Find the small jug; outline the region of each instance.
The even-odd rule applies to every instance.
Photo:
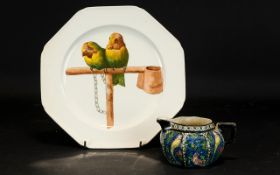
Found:
[[[211,119],[200,117],[178,117],[173,119],[157,119],[157,121],[160,125],[162,129],[160,136],[160,142],[162,147],[162,151],[169,163],[176,165],[187,167],[193,167],[198,166],[203,167],[208,165],[214,162],[221,154],[223,150],[225,145],[232,143],[235,138],[236,134],[236,123],[230,122],[219,122],[215,125]],[[223,137],[222,133],[228,129],[229,133],[228,137]]]

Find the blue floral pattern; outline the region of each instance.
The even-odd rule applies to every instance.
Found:
[[[160,139],[161,144],[163,153],[166,158],[171,164],[189,167],[202,166],[200,167],[206,166],[218,159],[222,152],[224,148],[224,140],[221,134],[218,130],[213,129],[205,132],[184,132],[173,130],[166,130],[161,132]]]

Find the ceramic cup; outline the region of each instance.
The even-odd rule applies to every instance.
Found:
[[[137,87],[144,90],[146,93],[153,94],[157,94],[162,92],[163,90],[163,82],[162,77],[161,68],[156,66],[147,66],[144,71],[143,73],[139,73],[138,76],[137,83]]]
[[[215,161],[221,155],[225,145],[232,143],[235,138],[236,134],[236,123],[230,122],[219,122],[214,124],[211,119],[200,117],[177,117],[177,118],[166,120],[168,119],[157,119],[157,121],[160,125],[162,129],[160,136],[160,142],[162,147],[162,151],[169,163],[176,165],[187,167],[193,167],[198,166],[203,167],[209,165]],[[227,130],[229,134],[224,139],[223,133]]]

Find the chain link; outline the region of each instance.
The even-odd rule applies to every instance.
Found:
[[[95,105],[97,112],[102,113],[100,114],[105,114],[106,112],[106,111],[101,109],[99,104],[98,93],[98,88],[97,84],[98,85],[97,77],[94,73],[93,75],[94,83],[94,97]],[[106,78],[104,74],[101,74],[102,79],[104,84],[106,85]]]
[[[104,84],[106,85],[106,79],[105,74],[101,74],[101,77]]]

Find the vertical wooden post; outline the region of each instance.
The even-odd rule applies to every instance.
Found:
[[[113,103],[113,83],[112,74],[108,73],[106,75],[106,104],[107,110],[106,108],[107,122],[107,128],[110,128],[114,126],[114,120]]]

